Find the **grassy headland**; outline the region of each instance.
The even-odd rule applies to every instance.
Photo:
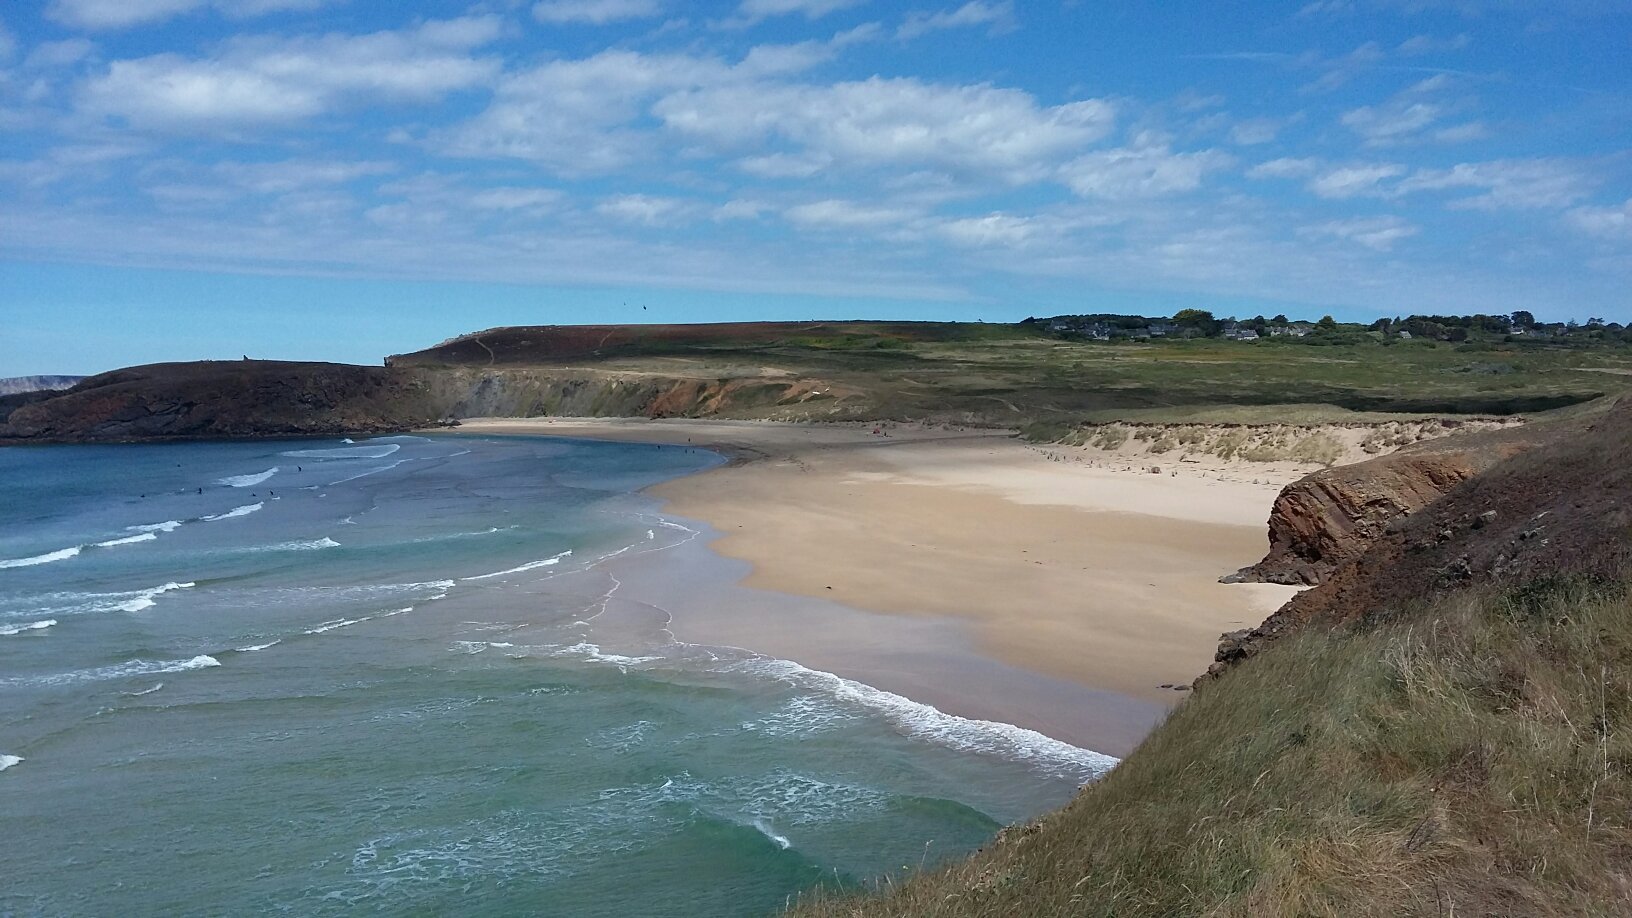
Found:
[[[1008,831],[970,860],[919,877],[910,871],[880,880],[882,898],[818,892],[794,911],[810,916],[1501,915],[1625,914],[1632,906],[1632,656],[1632,605],[1622,585],[1550,577],[1511,589],[1460,595],[1405,615],[1335,631],[1308,631],[1275,645],[1189,699],[1125,762],[1059,812]]]

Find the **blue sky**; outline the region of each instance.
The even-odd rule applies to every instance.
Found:
[[[366,361],[499,324],[873,317],[987,319],[1097,310],[1161,313],[1192,305],[1224,314],[1375,315],[1528,309],[1545,318],[1632,317],[1632,1],[1612,0],[1318,0],[1280,4],[762,0],[697,5],[658,0],[374,3],[361,0],[13,0],[0,12],[0,375],[95,371],[137,362],[241,355]]]

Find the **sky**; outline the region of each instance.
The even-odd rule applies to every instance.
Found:
[[[149,361],[251,356],[372,362],[473,330],[509,324],[867,318],[989,320],[1099,311],[1168,314],[1178,309],[1367,320],[1386,314],[1532,311],[1540,319],[1632,318],[1632,0],[1296,0],[1288,3],[773,0],[683,4],[672,0],[12,0],[0,5],[0,375],[92,372]]]

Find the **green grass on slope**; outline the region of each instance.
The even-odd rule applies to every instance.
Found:
[[[1382,625],[1289,638],[1195,695],[1120,766],[1063,810],[1006,833],[967,862],[908,880],[887,879],[881,897],[811,894],[796,913],[813,916],[1541,915],[1632,914],[1632,604],[1623,590],[1549,581],[1502,596],[1459,597]]]

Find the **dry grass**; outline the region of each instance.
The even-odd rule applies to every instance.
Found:
[[[1118,768],[1060,812],[1011,830],[966,862],[895,885],[882,897],[813,894],[795,913],[816,916],[915,916],[1608,915],[1632,912],[1632,603],[1624,595],[1574,583],[1542,583],[1511,594],[1450,598],[1407,617],[1337,633],[1305,634],[1277,644],[1190,699]]]

